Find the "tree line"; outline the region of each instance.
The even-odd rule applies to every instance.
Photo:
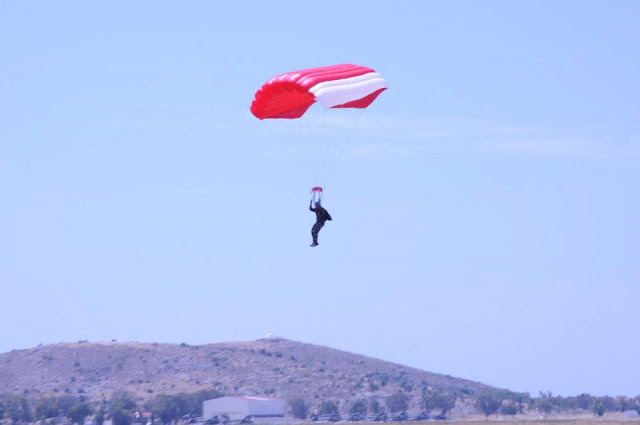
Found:
[[[103,425],[105,419],[110,419],[114,425],[130,425],[135,422],[152,421],[157,419],[164,424],[169,424],[187,416],[202,416],[202,405],[205,400],[219,397],[224,395],[216,390],[204,390],[193,393],[182,393],[174,395],[158,395],[141,404],[129,393],[124,391],[115,392],[110,399],[97,402],[90,402],[84,397],[77,397],[70,394],[66,394],[55,397],[44,397],[37,399],[32,399],[24,395],[14,395],[0,396],[0,421],[7,418],[15,425],[40,421],[44,424],[53,425],[60,419],[67,418],[74,424],[83,425],[87,417],[93,416],[95,425]],[[151,418],[143,419],[140,414],[144,411],[151,412]]]
[[[528,412],[536,411],[545,416],[555,412],[580,411],[589,411],[598,416],[603,416],[607,412],[622,412],[635,409],[640,415],[640,397],[608,396],[597,397],[586,393],[575,396],[553,396],[551,392],[540,392],[539,397],[532,397],[527,393],[516,393],[505,391],[485,391],[474,395],[451,391],[430,390],[425,385],[418,403],[421,412],[419,416],[423,419],[430,418],[445,419],[458,400],[470,399],[477,412],[483,414],[487,417],[494,415],[514,416]],[[359,399],[346,403],[342,410],[352,416],[356,415],[361,418],[389,413],[393,415],[406,414],[412,399],[409,393],[398,391],[381,400],[377,399]],[[340,416],[341,410],[335,401],[328,400],[319,402],[315,409],[300,396],[289,401],[292,415],[297,418],[304,419],[315,416]]]
[[[597,397],[586,393],[569,397],[555,396],[550,392],[540,392],[536,398],[526,393],[516,393],[505,391],[487,391],[476,394],[468,392],[436,390],[424,385],[420,394],[413,395],[401,390],[382,398],[360,398],[346,402],[341,408],[335,400],[322,400],[315,407],[299,396],[289,401],[291,415],[304,420],[314,415],[340,417],[341,413],[347,413],[352,417],[363,419],[370,416],[386,419],[388,413],[396,418],[407,413],[412,402],[417,401],[422,418],[446,418],[457,402],[472,403],[476,410],[487,417],[498,414],[509,416],[535,411],[546,416],[555,412],[578,411],[589,411],[598,417],[607,412],[635,410],[640,414],[640,397],[607,396]],[[202,404],[206,400],[223,396],[221,392],[213,389],[191,393],[182,393],[174,395],[157,395],[143,403],[139,403],[132,395],[126,392],[115,392],[109,400],[89,401],[85,397],[68,394],[52,397],[30,398],[25,395],[12,395],[0,396],[0,420],[8,420],[15,425],[40,421],[44,425],[54,425],[58,419],[65,418],[76,424],[83,425],[86,418],[93,417],[94,425],[103,425],[105,419],[110,419],[114,425],[130,425],[136,422],[159,422],[163,424],[176,423],[180,418],[202,416]],[[140,418],[141,412],[151,412],[151,418]]]
[[[94,414],[94,408],[92,404],[83,399],[67,394],[56,397],[44,397],[37,400],[31,400],[25,396],[11,395],[0,397],[0,419],[6,418],[11,420],[13,424],[24,423],[29,423],[35,421],[66,417],[74,423],[83,424],[86,417]]]

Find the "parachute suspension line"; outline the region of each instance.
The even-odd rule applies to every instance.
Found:
[[[313,166],[312,177],[314,179],[313,183],[317,184],[319,173],[319,159],[320,143],[321,145],[324,123],[324,117],[317,117],[321,120],[318,122],[313,122],[316,121],[312,119],[310,125],[312,127],[315,125],[320,125],[319,133],[318,135],[318,130],[312,131],[313,135],[311,136],[313,139],[311,147],[312,153],[312,162]]]
[[[335,172],[343,154],[353,135],[360,119],[363,113],[364,109],[359,109],[355,120],[353,125],[343,143],[340,149],[337,157],[335,161],[331,165],[330,169],[325,182],[324,183],[325,186],[328,185]]]
[[[274,122],[268,122],[261,124],[262,128],[266,128],[270,136],[270,139],[276,142],[274,147],[277,151],[279,148],[284,154],[285,159],[288,153],[289,145],[287,141],[286,134],[283,134],[281,129],[276,128]],[[289,180],[290,176],[283,173],[285,176],[281,178],[285,181]],[[278,154],[276,151],[276,157]]]
[[[295,143],[294,148],[297,154],[297,158],[300,163],[303,163],[305,168],[307,167],[308,157],[302,144],[305,137],[302,120],[296,120],[299,131],[299,139]]]
[[[334,145],[334,135],[331,130],[335,130],[336,122],[336,115],[323,109],[323,113],[328,120],[323,130],[323,142],[321,154],[321,160],[322,162],[318,181],[323,184],[327,176],[327,171],[330,165],[332,154],[331,150]]]
[[[309,137],[311,132],[307,130],[305,135],[305,126],[310,126],[306,121],[309,121],[309,116],[307,116],[306,120],[303,118],[295,120],[300,134],[299,139],[295,141],[294,149],[296,150],[298,163],[305,169],[312,169],[314,166],[313,155],[310,155],[310,151],[313,152],[313,149],[309,149],[309,146],[305,146],[304,141]],[[303,106],[298,100],[297,107]]]
[[[264,120],[269,122],[265,124],[274,139],[278,141],[279,146],[282,151],[282,157],[288,162],[292,160],[298,164],[304,160],[306,156],[304,151],[301,147],[300,141],[305,139],[303,126],[301,120],[286,120],[286,122],[277,122],[280,120]],[[294,169],[284,173],[287,183],[298,174],[293,172]],[[291,121],[298,121],[292,124]],[[295,130],[297,126],[298,131]]]
[[[325,142],[326,128],[326,110],[322,107],[322,122],[321,129],[319,137],[319,143],[317,144],[316,163],[316,183],[319,184],[322,177],[323,153],[323,146]]]

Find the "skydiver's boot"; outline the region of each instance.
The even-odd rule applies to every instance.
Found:
[[[317,241],[315,241],[309,246],[314,247],[318,245]]]

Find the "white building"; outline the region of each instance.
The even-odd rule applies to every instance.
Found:
[[[286,406],[284,401],[257,397],[241,396],[228,396],[203,401],[203,419],[207,420],[217,416],[227,415],[230,420],[241,420],[247,417],[280,417],[284,416]]]

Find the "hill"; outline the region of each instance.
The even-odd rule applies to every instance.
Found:
[[[84,342],[47,345],[0,354],[0,394],[25,394],[34,398],[71,393],[96,401],[109,398],[116,390],[125,390],[131,393],[140,401],[145,401],[158,394],[190,393],[206,389],[216,389],[226,394],[264,396],[288,400],[294,397],[303,397],[313,405],[325,400],[335,400],[341,405],[359,399],[381,399],[398,391],[406,392],[411,397],[411,410],[417,411],[423,389],[449,392],[467,398],[484,391],[505,393],[504,391],[479,383],[425,371],[330,348],[273,337],[253,341],[220,343],[199,345],[122,342]]]

